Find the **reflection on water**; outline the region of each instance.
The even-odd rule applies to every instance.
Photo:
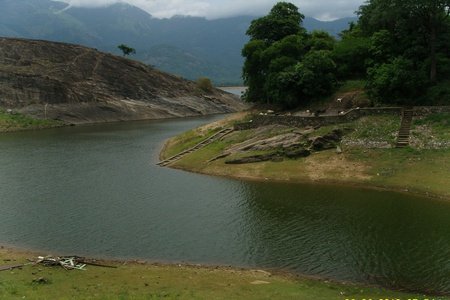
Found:
[[[382,191],[372,191],[334,187],[312,186],[301,186],[289,184],[273,184],[259,183],[255,189],[255,197],[249,201],[249,213],[253,216],[246,219],[257,222],[251,227],[258,228],[253,243],[257,247],[270,245],[270,247],[256,248],[254,257],[261,259],[256,264],[295,270],[300,273],[317,275],[328,278],[337,278],[350,281],[362,281],[397,288],[435,292],[441,290],[450,291],[448,280],[450,273],[450,250],[449,246],[450,229],[441,227],[448,222],[449,212],[448,203],[438,203],[425,199]]]
[[[379,284],[389,287],[426,292],[449,293],[450,261],[450,203],[390,192],[328,186],[239,181],[188,173],[157,166],[158,154],[165,139],[186,130],[212,121],[215,117],[179,120],[123,123],[85,126],[1,135],[0,212],[0,240],[3,244],[37,249],[43,252],[132,259],[139,258],[154,261],[171,261],[282,269],[304,274],[354,282]]]

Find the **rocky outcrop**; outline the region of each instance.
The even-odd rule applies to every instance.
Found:
[[[273,152],[268,154],[256,155],[244,157],[239,158],[231,159],[225,161],[225,164],[240,164],[255,163],[260,162],[273,160],[274,158],[277,154],[277,152]]]
[[[168,74],[134,60],[100,52],[95,49],[64,43],[8,38],[0,38],[0,106],[20,112],[35,118],[48,118],[76,124],[98,122],[182,117],[235,112],[243,109],[244,105],[238,97],[217,89],[207,91],[203,90],[195,83],[174,75]]]
[[[336,143],[340,142],[344,134],[343,130],[339,129],[335,129],[330,132],[322,136],[317,136],[312,138],[308,140],[308,143],[313,150],[318,151],[319,151],[336,148]]]
[[[231,146],[225,149],[223,154],[211,159],[211,161],[217,159],[232,155],[238,155],[242,157],[232,158],[225,161],[226,164],[238,164],[253,163],[267,161],[278,162],[283,161],[283,158],[294,159],[302,158],[310,156],[314,152],[316,152],[335,148],[342,153],[342,149],[340,149],[339,144],[346,132],[351,130],[348,128],[336,128],[323,135],[317,135],[315,127],[307,127],[303,129],[291,130],[293,129],[282,125],[270,125],[260,127],[254,130],[251,138],[242,142],[235,143]],[[254,151],[271,151],[265,154],[241,156]],[[228,138],[233,141],[233,134]]]

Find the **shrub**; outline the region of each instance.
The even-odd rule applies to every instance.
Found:
[[[201,90],[209,92],[213,90],[214,88],[214,86],[212,84],[210,79],[205,77],[200,77],[202,78],[197,79],[197,84],[198,86]]]

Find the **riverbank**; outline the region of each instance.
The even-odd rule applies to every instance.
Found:
[[[141,261],[97,261],[98,263],[114,267],[87,266],[86,270],[65,270],[61,267],[49,267],[38,265],[28,264],[28,258],[37,258],[37,254],[0,247],[0,267],[8,265],[24,264],[23,267],[0,271],[0,298],[5,299],[150,299],[157,298],[180,299],[261,299],[265,298],[278,299],[411,299],[449,299],[441,297],[434,297],[390,291],[374,287],[360,286],[349,283],[340,283],[260,270],[239,269],[231,267],[149,263]]]
[[[20,114],[9,111],[0,108],[0,133],[11,132],[23,131],[38,130],[48,128],[52,128],[66,126],[63,122],[43,119],[43,120],[28,118]]]
[[[367,116],[350,123],[328,126],[316,130],[309,128],[307,133],[302,129],[282,126],[236,131],[224,138],[173,163],[171,167],[204,174],[255,180],[259,180],[354,185],[370,188],[387,189],[419,194],[442,199],[450,200],[450,187],[447,183],[450,179],[450,148],[448,144],[450,129],[448,122],[449,117],[446,113],[444,116],[432,116],[415,120],[411,130],[410,146],[403,148],[395,148],[396,135],[401,121],[400,116]],[[313,151],[308,157],[292,159],[283,158],[275,162],[271,161],[243,164],[226,164],[227,160],[278,151],[283,148],[283,144],[273,147],[261,147],[266,141],[285,136],[305,135],[305,141],[332,131],[337,128],[346,132],[340,141],[336,143],[340,151],[336,151],[336,147],[322,151]],[[190,147],[189,141],[198,141],[202,137],[220,128],[233,126],[233,124],[251,120],[251,112],[236,114],[230,117],[188,132],[168,141],[161,154],[161,158],[169,157],[178,151]],[[256,147],[247,147],[249,141],[256,143],[257,139],[264,141]],[[245,147],[246,151],[235,151]]]

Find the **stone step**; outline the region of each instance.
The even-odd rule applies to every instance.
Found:
[[[412,122],[413,114],[413,109],[407,108],[409,109],[403,109],[402,118],[399,131],[398,134],[396,146],[397,148],[401,148],[405,147],[410,144],[409,143],[410,131]]]
[[[186,155],[195,151],[199,149],[228,134],[232,132],[234,130],[231,128],[226,128],[221,130],[212,136],[204,140],[193,147],[164,160],[157,163],[157,165],[162,166],[166,166],[172,163]]]

